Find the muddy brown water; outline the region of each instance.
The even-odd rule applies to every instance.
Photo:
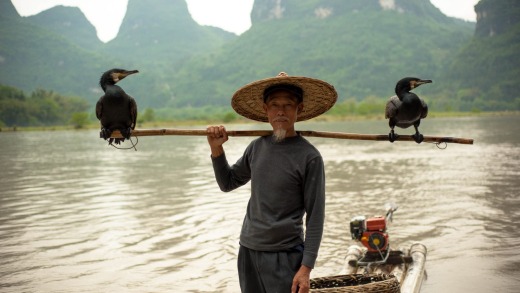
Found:
[[[214,180],[205,137],[142,137],[137,146],[138,151],[113,149],[98,138],[98,131],[48,131],[44,132],[0,132],[0,292],[239,292],[236,265],[239,232],[248,199],[249,184],[231,193],[221,193]],[[428,278],[423,284],[421,292],[515,292],[520,285],[520,196],[520,115],[458,118],[427,118],[421,127],[423,134],[473,138],[474,145],[449,144],[444,151],[429,143],[356,141],[318,138],[307,138],[321,151],[326,166],[327,214],[323,240],[313,278],[339,273],[348,246],[357,243],[350,239],[349,222],[353,216],[382,214],[385,202],[393,202],[399,206],[389,230],[391,246],[406,246],[420,241],[428,247],[426,266]],[[379,134],[389,132],[385,120],[342,122],[312,122],[297,124],[297,129]],[[225,145],[229,161],[236,161],[252,138],[231,138]],[[229,125],[229,129],[266,129],[267,125]],[[411,128],[397,133],[411,134]]]

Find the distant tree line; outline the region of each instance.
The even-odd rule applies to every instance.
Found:
[[[0,85],[0,127],[53,126],[61,126],[70,125],[78,129],[97,122],[93,105],[83,98],[66,96],[48,90],[38,89],[29,94],[25,94],[22,90],[8,86]],[[164,107],[155,109],[149,108],[139,108],[137,122],[139,128],[144,123],[154,122],[161,123],[185,121],[216,122],[229,123],[242,118],[232,110],[230,106],[203,106],[201,107]],[[495,101],[485,103],[479,96],[479,91],[461,90],[451,99],[447,99],[440,95],[421,95],[429,105],[430,110],[437,112],[474,112],[499,110],[511,110],[516,111],[520,110],[520,99],[516,99],[513,107],[508,103],[499,104]],[[384,117],[384,111],[387,99],[374,96],[368,96],[360,101],[352,97],[342,101],[338,101],[326,114],[333,117],[342,118],[361,116],[377,116]]]
[[[31,126],[45,126],[73,124],[77,127],[81,127],[89,122],[89,115],[86,111],[89,109],[89,104],[84,98],[63,96],[52,91],[42,89],[38,89],[27,95],[22,91],[16,88],[8,86],[0,85],[0,127]]]

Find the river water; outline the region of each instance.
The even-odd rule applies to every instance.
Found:
[[[221,193],[214,180],[206,137],[141,137],[137,146],[138,151],[114,149],[98,138],[99,131],[0,132],[0,292],[238,292],[236,261],[239,233],[248,199],[249,184],[230,193]],[[473,138],[474,145],[449,144],[444,151],[429,143],[356,141],[321,138],[308,138],[321,152],[325,162],[327,199],[325,233],[313,277],[337,274],[341,269],[347,248],[356,242],[350,239],[349,220],[356,215],[370,216],[383,213],[385,203],[392,202],[399,206],[389,230],[392,247],[407,246],[414,242],[422,242],[428,249],[426,266],[428,278],[423,284],[421,292],[516,292],[520,286],[520,115],[461,118],[427,118],[421,127],[423,134]],[[386,121],[310,122],[297,124],[297,129],[364,133],[388,133]],[[229,161],[236,161],[252,138],[232,136],[225,146]],[[228,129],[237,130],[264,127],[268,125],[229,125]],[[397,132],[411,135],[411,129]]]

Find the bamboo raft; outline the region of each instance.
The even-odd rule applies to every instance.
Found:
[[[359,262],[365,253],[366,248],[357,245],[353,245],[348,248],[343,267],[338,275],[311,279],[311,288],[310,292],[316,293],[377,292],[387,292],[418,293],[425,277],[425,266],[427,250],[423,244],[419,243],[414,243],[408,248],[401,248],[397,250],[391,250],[389,260],[384,264],[371,263],[367,265]]]

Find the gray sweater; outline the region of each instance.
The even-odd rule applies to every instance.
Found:
[[[240,244],[251,249],[261,251],[281,251],[288,250],[300,244],[304,243],[304,253],[302,264],[314,268],[322,236],[323,230],[325,203],[325,178],[323,160],[317,149],[301,136],[289,137],[278,143],[274,143],[271,136],[256,138],[246,149],[243,155],[233,166],[229,165],[224,154],[212,160],[216,179],[221,190],[226,192],[236,189],[251,180],[251,193],[240,236]],[[303,226],[303,218],[306,213],[306,218],[305,237]]]

